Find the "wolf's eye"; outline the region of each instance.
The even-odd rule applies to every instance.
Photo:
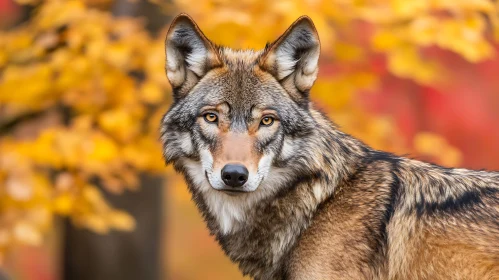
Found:
[[[269,116],[265,116],[267,117],[262,118],[261,122],[259,123],[263,126],[271,126],[274,122],[274,118]]]
[[[216,123],[218,120],[218,116],[216,114],[212,113],[207,113],[203,115],[205,116],[204,117],[205,121],[206,121],[210,123]]]

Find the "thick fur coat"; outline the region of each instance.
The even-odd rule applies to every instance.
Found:
[[[239,265],[242,272],[256,279],[499,279],[499,173],[445,168],[375,150],[341,131],[309,102],[309,92],[317,76],[320,47],[319,38],[312,22],[308,17],[301,17],[281,37],[261,51],[235,50],[211,44],[188,15],[179,15],[172,24],[166,39],[166,71],[173,88],[174,102],[162,120],[161,129],[165,160],[185,176],[194,201],[205,219],[209,228],[229,258]],[[247,173],[241,186],[229,187],[222,171],[228,163],[246,167]]]

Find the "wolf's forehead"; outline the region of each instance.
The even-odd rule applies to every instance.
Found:
[[[198,88],[204,92],[204,99],[205,103],[216,103],[227,102],[234,109],[239,109],[246,110],[256,105],[270,103],[275,99],[270,92],[278,92],[281,88],[278,83],[270,74],[263,71],[258,65],[258,60],[261,52],[250,50],[233,50],[225,48],[220,50],[222,56],[224,61],[224,66],[215,70],[207,75],[208,78],[204,80]]]
[[[237,68],[245,68],[254,66],[257,61],[261,55],[263,51],[257,51],[249,49],[243,50],[235,50],[228,48],[224,47],[219,49],[220,54],[222,59],[227,66]]]
[[[261,79],[257,74],[246,72],[242,73],[234,71],[228,71],[226,76],[219,85],[219,90],[212,92],[211,96],[206,96],[213,101],[218,100],[229,104],[232,110],[240,110],[248,112],[250,108],[257,106],[265,106],[272,105],[275,99],[270,93],[269,88],[276,86]]]

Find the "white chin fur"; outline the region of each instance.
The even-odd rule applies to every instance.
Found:
[[[283,169],[270,167],[274,155],[264,155],[261,159],[258,166],[258,170],[255,174],[250,174],[248,181],[243,188],[249,192],[232,196],[222,191],[218,191],[223,187],[219,169],[217,173],[212,170],[213,160],[211,154],[207,149],[200,152],[200,161],[196,161],[185,159],[183,162],[189,176],[194,183],[194,187],[198,189],[201,193],[210,213],[214,216],[218,223],[222,234],[227,234],[239,230],[251,213],[251,210],[255,204],[277,192],[286,177],[286,171]],[[205,174],[209,175],[207,179]]]

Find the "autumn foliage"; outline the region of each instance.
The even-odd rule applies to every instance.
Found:
[[[113,18],[108,12],[90,8],[83,1],[48,1],[40,4],[29,21],[18,27],[0,34],[0,66],[1,70],[0,93],[0,127],[2,135],[0,142],[0,251],[9,245],[17,243],[41,244],[43,232],[51,228],[54,215],[68,216],[76,224],[104,234],[110,229],[132,230],[135,222],[128,214],[112,208],[103,198],[95,183],[100,182],[108,191],[119,192],[124,188],[138,188],[138,174],[142,172],[156,172],[164,170],[157,134],[159,120],[165,109],[167,82],[164,75],[163,41],[151,38],[138,20]],[[37,121],[31,125],[29,119]]]
[[[169,88],[164,72],[164,33],[152,37],[139,19],[113,17],[107,9],[97,8],[89,1],[18,1],[35,3],[35,10],[29,20],[19,26],[0,33],[0,252],[17,243],[40,244],[44,235],[52,226],[54,215],[68,216],[76,225],[104,234],[111,229],[132,230],[135,222],[127,213],[115,209],[104,200],[96,182],[101,183],[106,190],[118,193],[125,188],[137,188],[139,174],[163,172],[164,167],[157,135],[159,120],[168,102]],[[322,50],[320,75],[310,95],[345,130],[376,148],[399,153],[413,153],[448,166],[459,165],[462,160],[461,152],[439,135],[422,130],[408,137],[392,118],[366,111],[359,96],[373,94],[381,89],[387,81],[401,81],[419,86],[445,86],[453,81],[455,74],[440,56],[443,51],[453,53],[471,63],[478,63],[496,55],[494,43],[499,37],[499,3],[489,0],[454,0],[288,1],[247,0],[243,1],[192,1],[178,0],[172,1],[153,1],[168,17],[182,11],[190,14],[212,41],[235,48],[261,48],[280,34],[300,15],[307,14],[314,20],[321,39]]]

